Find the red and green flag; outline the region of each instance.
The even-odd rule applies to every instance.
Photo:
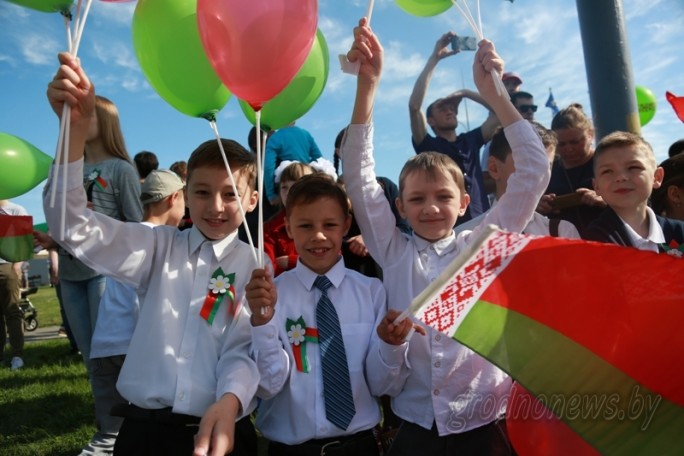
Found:
[[[11,262],[18,262],[31,259],[33,255],[33,221],[32,216],[26,216],[4,215],[0,215],[0,257],[6,261]]]
[[[411,310],[418,319],[474,350],[511,375],[518,385],[529,391],[554,414],[550,418],[543,407],[535,411],[535,405],[525,408],[510,402],[507,417],[513,443],[519,442],[520,454],[570,454],[571,436],[579,436],[601,454],[684,454],[684,369],[681,365],[684,341],[681,323],[684,317],[684,259],[673,255],[659,254],[613,245],[546,237],[531,237],[492,229],[470,245],[412,304]],[[529,435],[516,435],[517,430],[528,432],[535,428],[547,441],[529,442]],[[574,432],[557,432],[557,417]]]

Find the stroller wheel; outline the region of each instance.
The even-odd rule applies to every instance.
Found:
[[[37,318],[33,317],[29,317],[24,320],[24,327],[26,331],[34,331],[38,326],[38,322]]]

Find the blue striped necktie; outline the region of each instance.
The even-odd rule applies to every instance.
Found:
[[[317,304],[316,315],[319,337],[320,356],[322,368],[326,417],[331,422],[341,429],[346,430],[355,414],[355,409],[346,354],[337,313],[327,294],[327,290],[333,285],[325,276],[318,276],[313,285],[321,291],[321,296]]]

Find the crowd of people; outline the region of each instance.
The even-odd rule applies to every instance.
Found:
[[[493,224],[512,232],[599,241],[662,253],[673,242],[684,244],[684,143],[674,143],[669,156],[659,167],[649,143],[633,133],[615,132],[596,142],[591,122],[579,104],[572,104],[556,114],[549,129],[534,120],[535,102],[516,73],[507,73],[492,43],[483,39],[474,55],[473,80],[478,91],[458,90],[423,107],[432,74],[440,61],[459,52],[451,49],[452,31],[439,37],[408,99],[412,143],[416,153],[403,167],[397,182],[375,174],[372,113],[382,73],[383,47],[364,18],[355,29],[348,60],[360,63],[351,122],[337,135],[330,163],[309,133],[294,124],[265,136],[263,262],[245,240],[257,238],[257,168],[253,145],[257,131],[249,132],[250,151],[234,140],[208,141],[198,146],[187,160],[161,170],[155,153],[143,150],[131,160],[126,150],[114,103],[96,93],[79,61],[65,53],[59,55],[61,65],[48,89],[48,100],[58,116],[66,102],[71,108],[68,158],[67,171],[51,174],[44,191],[47,226],[58,227],[65,216],[65,233],[34,233],[37,243],[54,252],[54,279],[70,331],[86,365],[93,393],[97,431],[80,455],[222,454],[256,455],[257,430],[269,441],[269,455],[350,454],[429,454],[514,455],[503,420],[512,378],[476,352],[402,315],[409,305],[486,226]],[[21,368],[23,339],[16,323],[14,267],[0,259],[3,349],[6,321],[12,347],[12,369]],[[457,133],[459,104],[468,98],[488,110],[486,121],[471,131]],[[494,78],[501,73],[507,93],[498,93]],[[495,398],[499,407],[486,407],[481,397]],[[220,150],[224,150],[232,175],[228,174]],[[13,208],[0,201],[0,213]],[[56,191],[56,205],[46,203]]]

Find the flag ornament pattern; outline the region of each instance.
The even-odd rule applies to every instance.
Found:
[[[11,263],[25,261],[31,259],[33,255],[33,216],[20,216],[0,214],[0,258]]]
[[[684,267],[680,258],[608,244],[506,233],[492,228],[477,239],[448,267],[450,275],[441,276],[412,302],[411,309],[416,317],[472,349],[508,373],[572,430],[602,454],[684,454],[684,371],[678,363],[684,350],[681,322],[684,317],[684,282],[681,278]],[[538,419],[538,426],[552,425]],[[562,443],[551,447],[563,448]]]

